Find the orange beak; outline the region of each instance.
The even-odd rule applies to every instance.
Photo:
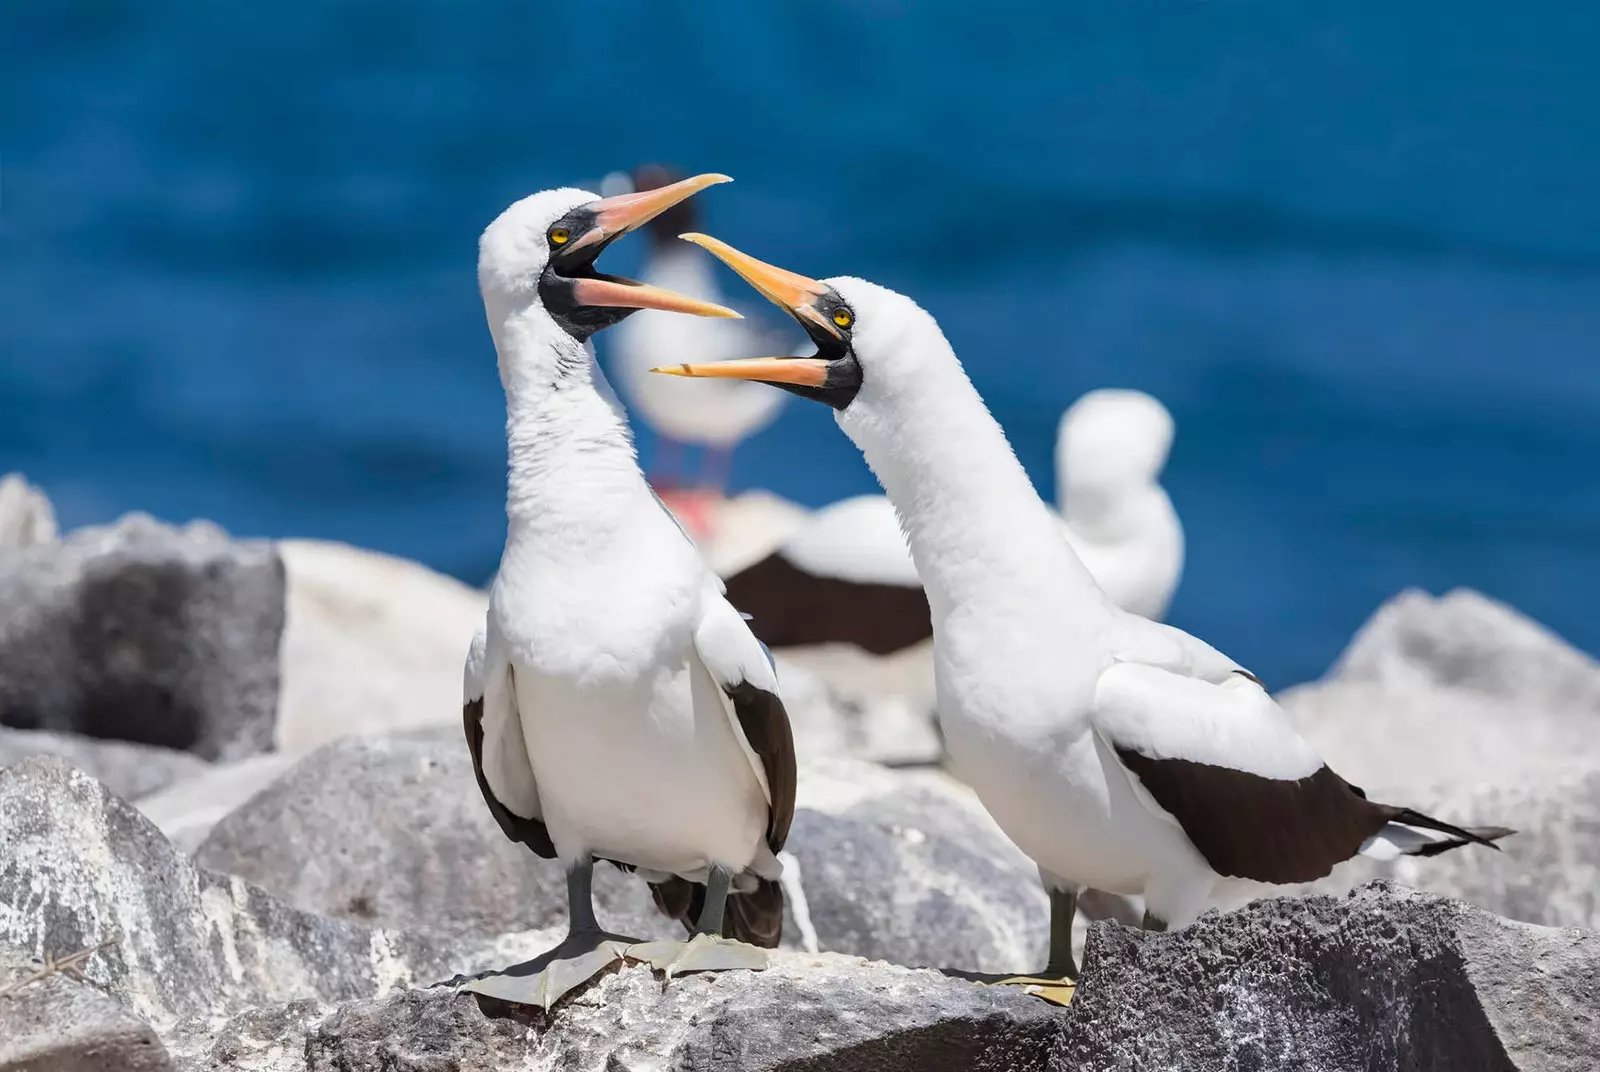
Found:
[[[592,250],[581,259],[592,262],[600,247],[642,226],[669,209],[709,186],[732,181],[728,176],[714,173],[695,176],[660,188],[598,200],[587,206],[594,217],[594,224],[558,253],[559,258],[569,258],[580,251]],[[661,310],[710,317],[740,319],[740,314],[731,309],[654,286],[618,277],[598,276],[574,279],[572,287],[573,300],[587,306]]]

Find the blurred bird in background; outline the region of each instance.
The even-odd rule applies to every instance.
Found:
[[[648,375],[653,366],[688,361],[711,362],[755,352],[792,354],[802,340],[792,331],[763,325],[763,312],[735,305],[748,320],[709,327],[695,319],[643,311],[618,326],[606,341],[609,363],[628,409],[658,436],[655,462],[647,476],[661,498],[699,540],[710,535],[729,480],[732,450],[742,440],[768,426],[776,417],[785,395],[765,385],[736,381],[718,381],[710,391],[666,377]],[[652,221],[647,230],[650,242],[641,281],[722,305],[712,260],[696,247],[678,240],[678,235],[701,229],[698,207],[686,200]],[[646,163],[627,175],[609,175],[601,190],[608,195],[659,188],[682,178],[671,167]],[[697,448],[702,452],[699,473],[691,472],[689,454]]]
[[[1145,392],[1103,388],[1083,395],[1060,418],[1056,451],[1057,503],[1063,535],[1098,583],[1121,609],[1159,621],[1165,614],[1182,572],[1184,545],[1183,528],[1160,479],[1172,445],[1175,424],[1165,406]],[[836,502],[811,514],[775,551],[727,577],[729,599],[751,616],[758,635],[773,648],[848,642],[876,655],[889,655],[931,637],[930,611],[895,511],[885,495],[862,495]]]

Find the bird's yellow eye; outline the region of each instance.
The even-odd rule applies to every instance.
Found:
[[[549,233],[549,239],[553,244],[558,245],[566,244],[570,237],[569,229],[559,227],[552,229]]]
[[[840,327],[845,328],[850,327],[853,322],[853,318],[848,311],[841,309],[834,313],[833,318],[834,323]]]

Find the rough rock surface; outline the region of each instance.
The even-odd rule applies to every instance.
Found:
[[[128,1013],[115,1000],[83,981],[58,971],[35,979],[42,965],[28,963],[15,954],[0,950],[0,991],[12,991],[0,994],[0,1072],[167,1072],[174,1067],[167,1051],[151,1027]]]
[[[873,656],[832,646],[826,648],[788,649],[775,656],[780,685],[795,737],[797,755],[802,762],[850,757],[897,766],[925,766],[938,762],[943,747],[931,714],[931,707],[899,692],[888,682],[876,690],[866,685],[859,663]]]
[[[1333,893],[1375,877],[1388,877],[1427,891],[1456,896],[1511,918],[1549,925],[1600,927],[1600,758],[1600,665],[1516,611],[1474,592],[1461,590],[1437,599],[1411,590],[1386,603],[1359,632],[1326,680],[1287,691],[1280,699],[1331,766],[1381,800],[1413,806],[1454,822],[1511,826],[1517,830],[1498,853],[1467,849],[1428,859],[1408,858],[1386,864],[1358,858],[1315,887]]]
[[[0,769],[31,756],[51,755],[60,757],[99,780],[113,793],[125,799],[135,799],[200,775],[211,769],[211,765],[190,753],[121,741],[29,730],[18,730],[0,727]]]
[[[54,510],[47,496],[18,473],[10,473],[0,478],[0,553],[18,550],[53,542],[57,539],[57,528]]]
[[[271,748],[278,695],[278,648],[283,626],[284,584],[282,565],[270,543],[232,540],[212,525],[198,522],[178,530],[141,515],[130,515],[113,526],[78,530],[61,543],[33,547],[0,557],[0,724],[140,742],[191,752],[210,760],[245,756]]]
[[[1489,820],[1514,827],[1518,833],[1502,842],[1502,852],[1466,848],[1430,858],[1405,857],[1388,863],[1359,858],[1341,867],[1315,887],[1324,892],[1341,893],[1362,882],[1382,877],[1424,891],[1457,897],[1511,919],[1551,926],[1573,926],[1600,931],[1600,766],[1592,770],[1558,773],[1539,783],[1470,786],[1451,789],[1417,789],[1408,794],[1405,801],[1434,814],[1454,819]]]
[[[1060,1010],[1008,988],[985,988],[938,975],[843,957],[788,954],[767,970],[678,977],[667,985],[645,966],[628,967],[575,994],[550,1015],[446,990],[406,991],[317,1013],[307,1008],[254,1012],[219,1026],[186,1025],[174,1047],[186,1069],[214,1068],[224,1053],[239,1071],[337,1070],[550,1068],[573,1072],[652,1068],[692,1069],[696,1072],[757,1072],[789,1069],[813,1072],[920,1072],[931,1069],[1020,1072],[1051,1068],[1063,1018]],[[275,1033],[281,1044],[278,1064],[264,1060],[257,1040]]]
[[[910,965],[996,972],[1021,970],[1042,963],[1048,932],[1048,905],[1033,864],[1001,833],[967,789],[937,771],[893,771],[857,760],[808,765],[801,771],[799,806],[786,850],[797,864],[789,881],[804,890],[804,915],[791,896],[785,944],[815,932],[818,948]]]
[[[1105,924],[1094,927],[1067,1029],[1066,1066],[1086,1070],[1182,1068],[1187,1071],[1298,1068],[1327,1072],[1357,1072],[1368,1069],[1589,1071],[1600,1065],[1600,935],[1510,922],[1458,902],[1375,883],[1346,899],[1324,898],[1264,900],[1231,915],[1210,914],[1181,932],[1151,935]]]
[[[1553,769],[1596,766],[1594,742],[1600,733],[1600,664],[1515,610],[1470,590],[1456,590],[1439,599],[1411,589],[1385,604],[1358,633],[1331,672],[1320,682],[1288,690],[1279,698],[1330,765],[1370,791],[1433,785],[1457,786],[1542,778]]]
[[[331,542],[292,540],[276,544],[287,573],[286,618],[282,648],[282,687],[276,738],[279,749],[302,755],[336,737],[348,734],[384,734],[431,726],[460,726],[462,664],[474,633],[483,626],[488,595],[410,561]]]
[[[83,773],[54,758],[36,758],[0,771],[0,920],[0,949],[27,957],[60,956],[115,939],[83,965],[84,974],[159,1029],[182,1017],[234,1012],[246,1006],[313,998],[324,1001],[348,1000],[520,961],[552,945],[558,936],[542,931],[483,942],[451,941],[357,925],[298,912],[239,879],[199,870],[182,857],[142,815]]]
[[[305,911],[371,923],[465,936],[566,925],[565,877],[559,862],[543,860],[506,838],[483,803],[459,723],[451,730],[386,738],[345,738],[318,749],[217,824],[195,853],[197,865],[244,878]],[[602,922],[613,931],[643,938],[681,936],[681,927],[657,913],[643,881],[604,865],[596,869],[596,906]]]
[[[191,853],[204,841],[216,824],[289,770],[300,758],[279,752],[269,752],[234,761],[211,764],[196,776],[172,782],[160,790],[134,800],[135,806],[160,829],[165,836],[183,852]]]

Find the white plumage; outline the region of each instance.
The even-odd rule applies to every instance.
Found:
[[[682,376],[739,374],[794,385],[834,407],[838,424],[862,451],[899,515],[931,610],[938,712],[951,762],[1011,838],[1034,860],[1070,918],[1072,897],[1086,887],[1144,897],[1152,919],[1180,925],[1262,883],[1300,882],[1318,877],[1362,848],[1384,852],[1410,837],[1434,850],[1505,835],[1504,829],[1465,831],[1406,809],[1373,803],[1327,768],[1257,681],[1227,656],[1185,632],[1123,610],[1100,588],[1033,487],[933,318],[905,296],[854,277],[812,281],[763,263],[705,236],[694,236],[804,325],[819,350],[813,360],[673,370]],[[1159,444],[1122,461],[1129,471],[1149,472]],[[1053,942],[1052,969],[1071,973],[1070,951]]]
[[[1163,618],[1182,572],[1184,545],[1182,526],[1159,479],[1173,440],[1172,418],[1158,400],[1138,391],[1103,389],[1084,394],[1061,418],[1056,449],[1057,501],[1061,531],[1102,589],[1123,609],[1151,619]],[[919,579],[892,503],[886,496],[862,494],[817,509],[775,552],[806,574],[864,584],[919,585]],[[773,597],[754,610],[759,621],[784,616],[790,612]],[[657,380],[688,387],[682,380],[657,376]],[[728,381],[714,381],[706,385],[710,390]]]
[[[735,889],[749,890],[780,875],[775,855],[792,810],[793,756],[758,755],[749,736],[752,724],[764,728],[768,748],[788,741],[773,667],[686,536],[660,504],[639,471],[625,423],[597,390],[585,345],[548,311],[540,295],[571,281],[549,276],[546,231],[595,196],[565,189],[535,195],[512,206],[483,233],[479,278],[506,396],[508,448],[507,540],[491,594],[485,633],[472,644],[465,676],[469,720],[481,700],[481,774],[490,803],[510,813],[500,824],[539,852],[544,844],[570,868],[595,857],[635,866],[652,883],[678,877],[702,884],[713,866],[732,873]],[[738,696],[755,697],[765,704],[753,723]]]

